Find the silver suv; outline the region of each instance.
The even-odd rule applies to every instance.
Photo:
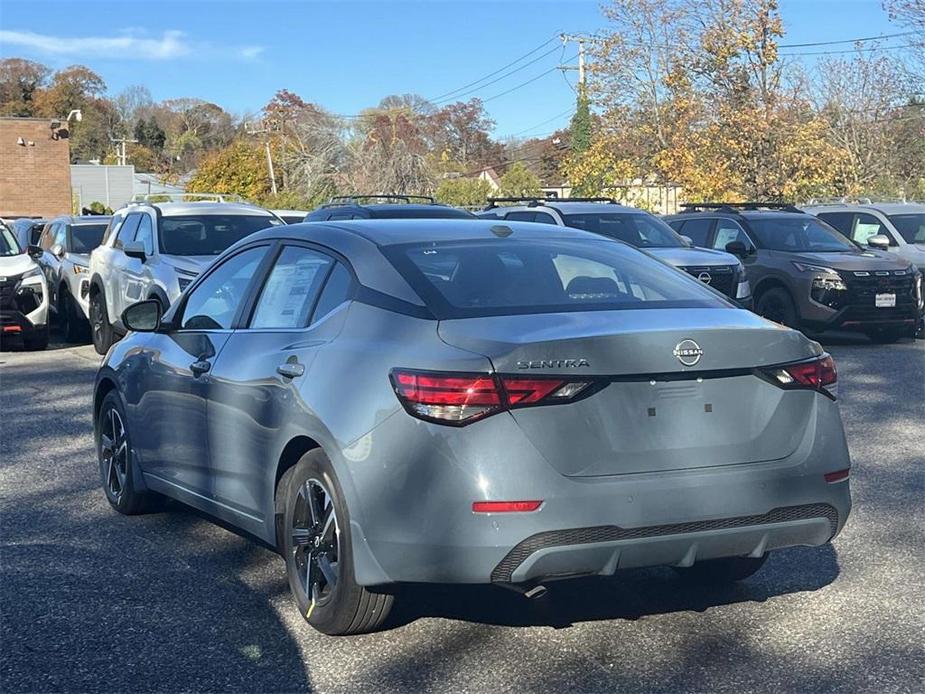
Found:
[[[803,206],[804,211],[814,215],[826,222],[848,238],[862,246],[868,246],[893,253],[925,270],[925,203],[879,202],[866,201],[862,203],[838,202]]]
[[[115,212],[102,242],[91,254],[88,286],[89,314],[94,347],[98,353],[105,354],[111,345],[126,332],[120,316],[126,307],[140,300],[157,299],[165,311],[218,254],[239,240],[256,231],[285,223],[270,211],[216,194],[144,196]],[[154,202],[166,198],[168,202]]]

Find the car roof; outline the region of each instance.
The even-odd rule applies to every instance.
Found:
[[[889,202],[879,203],[874,202],[870,203],[830,203],[818,205],[808,205],[803,209],[812,210],[813,214],[829,211],[851,211],[874,210],[882,212],[887,215],[914,214],[925,212],[925,203],[907,202]]]
[[[276,216],[267,209],[246,203],[203,201],[184,201],[180,202],[153,202],[131,203],[119,211],[126,213],[146,207],[153,207],[158,209],[163,216],[202,215],[252,215],[274,217]]]
[[[111,215],[64,215],[48,220],[48,223],[55,223],[64,221],[74,225],[104,224],[108,224],[111,219]]]

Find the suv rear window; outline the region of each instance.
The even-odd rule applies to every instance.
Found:
[[[520,241],[485,239],[481,240],[396,245],[383,248],[383,252],[415,289],[437,318],[460,318],[499,315],[647,308],[724,308],[730,306],[701,283],[630,248],[604,240],[599,241],[559,239]]]
[[[685,245],[673,229],[660,219],[647,214],[612,213],[608,214],[592,213],[590,214],[570,214],[564,216],[565,224],[570,227],[576,228],[616,239],[637,247],[653,248],[658,247],[681,247]]]
[[[241,239],[257,231],[279,224],[276,219],[263,215],[187,215],[183,216],[163,216],[160,221],[160,249],[162,253],[169,255],[191,256],[204,255],[218,255]]]

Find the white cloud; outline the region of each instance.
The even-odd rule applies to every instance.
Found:
[[[212,57],[227,57],[232,54],[248,60],[256,59],[264,51],[263,47],[255,46],[219,49],[201,42],[191,43],[184,32],[175,30],[166,31],[158,38],[147,37],[137,29],[125,30],[122,36],[108,37],[87,37],[55,36],[26,31],[0,30],[0,45],[23,47],[45,54],[65,56],[104,58],[124,60],[168,60],[189,56]]]

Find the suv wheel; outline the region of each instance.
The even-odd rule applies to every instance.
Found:
[[[704,584],[729,583],[747,579],[759,570],[767,560],[768,554],[766,553],[760,557],[732,557],[698,562],[689,567],[673,567],[681,577],[693,583]]]
[[[349,516],[341,491],[328,459],[319,448],[304,455],[297,464],[284,475],[279,484],[277,505],[283,509],[282,539],[279,543],[284,555],[290,587],[301,615],[316,629],[328,635],[347,635],[368,632],[380,628],[389,614],[394,599],[392,595],[371,592],[355,582],[352,558]]]
[[[101,355],[105,355],[114,341],[113,329],[109,321],[104,298],[102,292],[98,291],[91,295],[90,302],[90,320],[93,344],[96,352]]]
[[[896,328],[877,328],[866,333],[871,341],[881,344],[891,344],[910,334],[908,329]]]
[[[798,328],[799,318],[795,305],[788,292],[781,288],[772,288],[761,294],[756,303],[756,312],[763,317],[791,328]]]
[[[138,491],[134,477],[133,452],[131,440],[123,407],[117,392],[113,390],[105,396],[96,422],[95,431],[102,486],[108,502],[114,509],[123,514],[134,515],[155,510],[159,505],[160,497],[152,492]]]
[[[83,318],[79,313],[75,303],[67,290],[63,288],[59,292],[59,298],[57,310],[57,315],[64,341],[69,343],[78,342],[84,337],[84,323]]]

